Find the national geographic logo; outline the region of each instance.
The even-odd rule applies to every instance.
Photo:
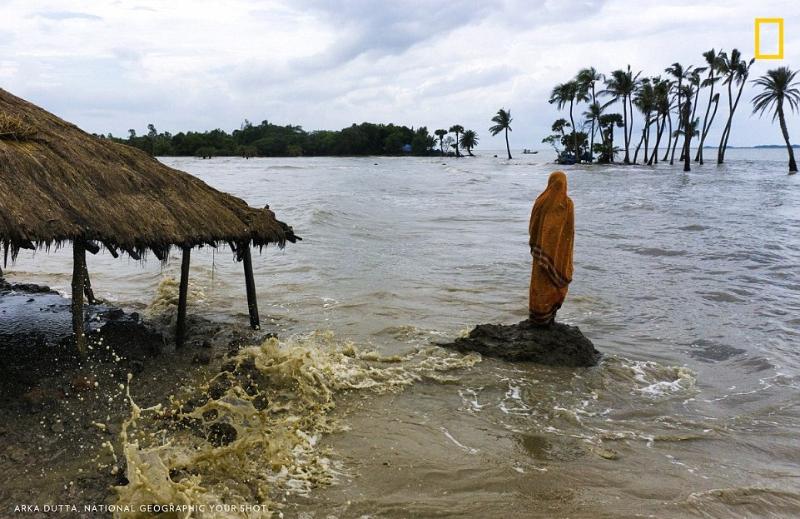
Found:
[[[779,60],[784,58],[784,18],[755,18],[755,49],[754,53],[755,59],[772,60]]]

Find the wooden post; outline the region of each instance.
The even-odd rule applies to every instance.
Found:
[[[244,271],[246,286],[247,299],[251,326],[254,330],[259,330],[260,326],[255,285],[253,274],[251,252],[249,242],[245,243],[240,243],[239,247],[244,266]]]
[[[86,263],[84,263],[84,293],[86,300],[89,305],[93,305],[97,302],[94,295],[88,271],[88,267]]]
[[[87,353],[86,338],[84,331],[84,311],[83,307],[84,299],[84,286],[86,267],[85,248],[81,240],[73,240],[73,273],[71,289],[72,289],[72,306],[71,304],[73,332],[77,349],[81,357],[85,357]]]
[[[180,279],[178,307],[176,330],[176,347],[180,348],[184,344],[186,324],[186,313],[188,289],[188,280],[189,272],[191,247],[183,247],[182,252],[181,275]]]

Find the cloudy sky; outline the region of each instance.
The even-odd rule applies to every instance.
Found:
[[[754,17],[784,17],[786,25],[784,61],[756,61],[753,77],[781,64],[800,68],[800,13],[795,0],[670,0],[482,0],[405,1],[359,0],[176,0],[164,1],[0,0],[0,87],[36,103],[92,132],[124,135],[130,127],[141,132],[150,121],[160,130],[234,129],[244,120],[299,124],[308,129],[337,129],[359,121],[427,125],[430,130],[458,123],[478,131],[483,149],[503,147],[502,139],[488,136],[489,119],[500,106],[513,110],[512,147],[538,147],[558,112],[546,101],[554,84],[570,79],[578,69],[591,64],[604,73],[627,65],[653,76],[675,61],[700,64],[705,49],[738,47],[748,59],[754,52]],[[737,117],[730,144],[741,145],[782,142],[777,126],[753,116],[745,104]],[[794,140],[800,141],[800,115],[788,120]],[[753,90],[748,86],[743,100],[748,104]]]

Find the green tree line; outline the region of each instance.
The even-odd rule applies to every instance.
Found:
[[[140,136],[133,128],[126,139],[107,134],[100,137],[133,146],[155,156],[196,156],[206,158],[216,156],[267,157],[286,156],[347,156],[370,155],[397,155],[408,154],[424,156],[435,154],[436,139],[430,135],[426,127],[412,128],[390,124],[361,123],[336,131],[323,130],[307,132],[301,126],[276,124],[264,121],[256,125],[245,119],[240,128],[229,133],[220,129],[202,132],[181,132],[174,134],[159,131],[150,123],[146,133]]]

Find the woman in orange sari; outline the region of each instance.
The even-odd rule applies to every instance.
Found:
[[[567,196],[567,178],[563,172],[557,171],[550,175],[547,188],[539,196],[534,203],[529,224],[530,246],[533,259],[529,298],[529,313],[531,321],[539,325],[548,325],[554,322],[556,312],[561,306],[567,294],[568,286],[572,279],[573,269],[574,209],[572,200]]]

